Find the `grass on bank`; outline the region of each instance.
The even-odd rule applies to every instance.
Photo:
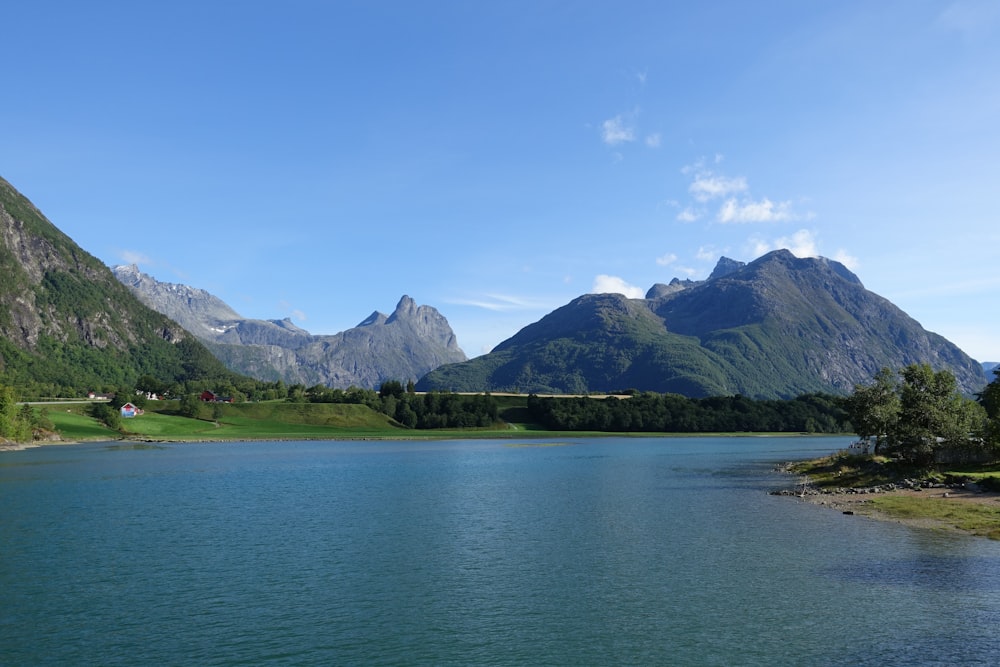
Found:
[[[933,469],[910,466],[879,456],[859,456],[840,453],[819,459],[797,463],[790,467],[791,471],[808,477],[813,485],[821,489],[869,488],[908,479],[947,483],[974,482],[985,490],[1000,491],[1000,464],[949,466]],[[878,513],[896,519],[931,523],[955,528],[972,534],[1000,540],[1000,502],[995,505],[966,501],[943,496],[946,490],[933,489],[912,494],[871,494],[865,496],[865,503],[858,511],[863,514]]]
[[[906,520],[918,520],[929,521],[948,526],[976,535],[1000,541],[1000,505],[992,506],[949,498],[938,495],[929,495],[921,497],[906,495],[881,495],[870,498],[866,504],[870,505],[873,509],[890,517]]]
[[[986,490],[1000,492],[1000,462],[981,465],[958,465],[929,468],[905,464],[883,456],[838,453],[827,457],[795,463],[788,468],[792,472],[807,476],[815,487],[825,489],[873,487],[901,481],[905,479],[922,480],[939,483],[952,483],[975,482]]]

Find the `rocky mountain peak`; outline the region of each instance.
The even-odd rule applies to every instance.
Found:
[[[415,301],[407,295],[403,295],[399,301],[393,313],[389,318],[389,322],[402,318],[412,318],[418,313],[418,307]]]
[[[333,335],[313,335],[288,320],[259,320],[242,318],[216,297],[203,290],[186,286],[160,282],[131,266],[115,267],[115,275],[141,299],[155,309],[168,314],[209,345],[214,354],[233,370],[261,379],[281,379],[289,383],[318,384],[346,388],[352,385],[375,389],[387,379],[414,380],[442,364],[466,360],[446,319],[431,306],[420,306],[405,294],[389,317],[377,310],[355,327]]]
[[[723,256],[719,260],[715,268],[708,278],[708,280],[716,279],[735,272],[744,267],[746,263]]]

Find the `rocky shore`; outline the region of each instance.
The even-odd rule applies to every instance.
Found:
[[[902,516],[891,514],[880,509],[875,501],[879,498],[898,496],[946,502],[974,504],[989,511],[996,512],[1000,521],[1000,493],[985,490],[973,482],[943,483],[935,480],[917,479],[905,479],[883,484],[860,487],[841,487],[819,488],[804,478],[794,487],[771,491],[770,495],[795,497],[810,503],[841,511],[845,514],[866,516],[875,519],[894,522],[917,527],[953,530],[974,534],[984,534],[980,531],[969,531],[959,528],[952,522],[935,517],[918,515]],[[780,469],[785,472],[792,472],[789,464]]]
[[[771,491],[771,495],[806,497],[821,496],[831,496],[884,494],[905,491],[923,491],[938,492],[945,497],[957,492],[986,493],[972,482],[948,484],[925,480],[904,479],[898,482],[889,483],[865,487],[845,487],[819,488],[807,482],[800,484],[796,488]]]

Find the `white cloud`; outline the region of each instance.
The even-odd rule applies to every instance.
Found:
[[[687,223],[694,222],[701,218],[702,214],[689,206],[676,215],[676,221]]]
[[[730,178],[713,174],[712,172],[703,172],[698,174],[689,187],[689,191],[696,200],[703,202],[735,193],[747,191],[748,187],[745,177]]]
[[[776,202],[767,197],[757,198],[751,194],[748,180],[743,176],[733,177],[718,173],[708,166],[709,160],[702,156],[693,163],[682,167],[681,172],[692,179],[688,189],[690,195],[697,202],[702,204],[719,199],[723,200],[715,218],[719,223],[770,223],[812,219],[815,215],[810,212],[802,214],[795,212],[792,201],[782,201]],[[678,222],[692,222],[701,218],[704,211],[688,205],[677,217]],[[719,165],[724,159],[721,154],[715,154],[712,165]]]
[[[645,142],[648,147],[653,148],[660,148],[662,138],[660,133],[654,133],[649,135],[645,138]]]
[[[845,250],[841,249],[834,254],[833,259],[841,263],[852,271],[856,271],[860,266],[860,261],[855,257],[849,254]]]
[[[667,253],[655,259],[657,265],[663,266],[667,266],[676,262],[678,258],[676,254],[671,253]]]
[[[701,246],[696,253],[696,258],[701,261],[708,262],[715,261],[719,256],[719,251],[712,246]]]
[[[137,251],[125,250],[120,250],[119,255],[120,259],[127,264],[145,265],[149,265],[153,263],[151,259],[146,255]]]
[[[770,241],[760,238],[752,238],[749,243],[748,254],[753,257],[759,257],[776,249],[787,249],[798,257],[817,257],[826,256],[821,252],[818,236],[814,230],[801,229],[791,235],[779,237]],[[855,271],[860,265],[860,261],[841,248],[829,258],[841,263],[850,270]]]
[[[717,214],[717,220],[722,223],[782,222],[795,220],[797,217],[792,210],[791,202],[783,202],[775,203],[766,197],[760,201],[744,200],[739,202],[734,198],[727,199],[723,204]]]
[[[776,242],[779,247],[785,247],[798,257],[816,257],[820,255],[815,233],[809,230],[802,229],[787,237],[779,238]]]
[[[641,288],[629,284],[620,277],[601,274],[595,277],[591,293],[613,293],[622,294],[629,298],[643,298],[646,292]]]
[[[307,317],[304,311],[298,309],[294,309],[291,314],[296,319],[300,321],[306,321]]]
[[[806,229],[801,229],[790,235],[779,237],[770,241],[759,238],[751,239],[752,256],[758,257],[773,250],[782,249],[787,249],[798,257],[817,257],[821,256],[816,232]],[[852,262],[855,266],[858,261],[840,250],[837,255],[833,258],[851,268]]]
[[[627,124],[621,114],[611,119],[605,120],[602,125],[602,140],[607,144],[612,146],[627,142],[631,142],[635,140],[635,130]]]
[[[769,242],[759,238],[757,239],[751,239],[750,244],[751,248],[749,252],[749,255],[756,258],[761,256],[774,249],[774,246]]]
[[[685,275],[689,277],[694,276],[698,271],[697,269],[690,267],[675,266],[674,269],[677,272]]]

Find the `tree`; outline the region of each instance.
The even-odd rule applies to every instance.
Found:
[[[381,384],[379,391],[380,398],[384,398],[388,396],[391,396],[398,399],[402,397],[404,393],[404,388],[400,381],[396,380],[387,380]]]
[[[200,406],[200,400],[193,394],[186,394],[180,399],[179,412],[181,416],[192,418],[196,418],[198,414]]]
[[[994,379],[978,396],[979,403],[983,408],[986,414],[986,418],[983,430],[983,437],[988,445],[995,448],[1000,448],[1000,366],[994,372]]]
[[[18,407],[17,402],[18,398],[14,388],[7,386],[0,386],[0,438],[7,439],[17,442],[29,442],[32,437],[33,412],[29,405]]]
[[[846,401],[848,415],[858,436],[862,438],[875,438],[874,454],[878,454],[895,431],[900,417],[900,408],[899,387],[894,373],[884,366],[875,376],[873,384],[866,386],[856,385],[853,394]]]

